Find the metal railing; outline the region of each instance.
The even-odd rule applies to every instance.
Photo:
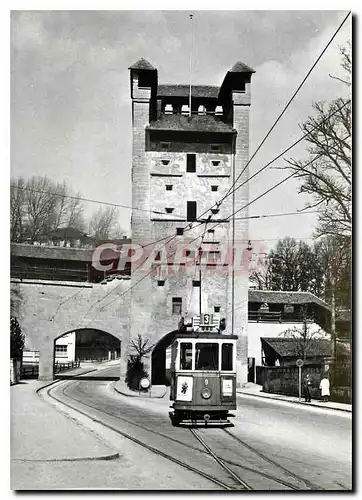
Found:
[[[66,363],[60,362],[56,362],[54,365],[54,372],[55,374],[60,372],[75,368],[79,368],[80,366],[80,362],[78,359],[77,361],[69,362],[64,362]]]
[[[39,363],[35,362],[34,363],[24,364],[21,368],[21,378],[25,379],[32,378],[38,378],[39,374]],[[54,365],[54,374],[80,367],[80,360],[70,362],[56,362]]]
[[[294,312],[296,313],[287,313],[280,311],[248,311],[248,321],[253,322],[253,321],[258,322],[277,322],[281,323],[286,322],[291,322],[296,323],[304,321],[305,317],[302,313]],[[307,322],[313,322],[314,318],[311,316],[307,316]]]
[[[41,267],[34,266],[32,267],[26,267],[11,265],[11,277],[14,277],[22,279],[53,280],[60,281],[88,281],[88,275],[87,270],[82,270],[61,268]]]

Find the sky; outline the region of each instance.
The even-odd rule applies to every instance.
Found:
[[[192,80],[194,84],[221,85],[226,72],[239,60],[256,70],[252,78],[250,120],[250,154],[255,150],[345,16],[348,11],[245,11],[241,10],[219,11],[206,10],[160,11],[93,10],[35,11],[18,10],[11,13],[10,33],[11,39],[11,158],[11,177],[45,175],[56,181],[65,181],[84,197],[107,202],[131,205],[132,129],[129,66],[144,56],[158,71],[159,83],[189,83],[190,13],[193,14],[193,69]],[[333,99],[346,94],[345,86],[328,75],[341,75],[339,47],[350,39],[350,18],[337,36],[271,135],[250,164],[250,176],[301,136],[299,125],[313,112],[312,102]],[[264,242],[269,249],[280,239],[288,235],[311,243],[317,219],[316,214],[250,220],[250,239]],[[298,193],[299,182],[293,179],[274,190],[250,206],[250,215],[287,213],[302,209],[311,199]],[[288,175],[288,171],[270,167],[250,181],[250,201]],[[130,209],[120,209],[120,224],[126,234],[130,234]],[[286,158],[306,159],[305,144],[291,150]],[[86,215],[98,209],[98,205],[86,203]],[[281,158],[273,166],[284,167],[287,163]]]

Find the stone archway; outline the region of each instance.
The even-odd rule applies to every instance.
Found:
[[[75,361],[101,361],[120,358],[121,348],[121,340],[110,333],[100,329],[88,327],[89,328],[80,328],[71,332],[67,332],[54,339],[54,358],[56,362],[62,362],[62,358],[66,361],[70,362]]]
[[[151,375],[151,381],[152,385],[166,385],[166,349],[171,345],[175,338],[179,330],[175,330],[170,332],[160,339],[154,348],[152,352]]]

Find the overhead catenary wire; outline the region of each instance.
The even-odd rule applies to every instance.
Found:
[[[244,168],[230,187],[224,197],[213,205],[211,206],[209,210],[216,206],[220,206],[227,197],[231,195],[244,184],[235,189],[235,186],[240,178],[263,145],[286,111],[318,63],[344,24],[351,13],[352,12],[348,12],[348,13],[338,27],[327,44],[322,51],[302,81],[277,118],[254,152],[251,157],[247,162]],[[248,178],[246,182],[247,182],[252,178]],[[201,215],[202,217],[208,210]]]
[[[291,146],[258,171],[250,178],[236,188],[234,187],[242,174],[260,149],[287,109],[299,91],[302,87],[321,58],[351,13],[349,12],[340,25],[307,74],[293,95],[289,100],[287,104],[261,143],[251,157],[242,171],[229,189],[226,195],[219,201],[216,204],[219,207],[226,198],[234,193],[253,178],[267,168],[272,163],[275,161],[310,134],[313,129],[310,130]],[[295,173],[293,173],[262,194],[252,201],[254,202],[295,175]],[[226,219],[229,219],[234,216],[239,212],[249,206],[250,206],[251,202],[246,205],[246,206],[239,209]],[[190,102],[191,100],[191,56],[190,58]],[[348,100],[346,103],[329,116],[330,117],[350,102]],[[201,217],[215,206],[214,204],[211,208],[204,212],[200,217]],[[191,230],[186,227],[184,231]],[[190,114],[191,112],[191,101],[190,103]],[[192,22],[192,15],[189,16]],[[218,222],[214,227],[220,224]]]
[[[294,172],[270,188],[266,191],[250,202],[245,206],[238,210],[239,211],[244,209],[248,206],[267,194],[274,189],[278,187],[292,177],[296,175]],[[152,273],[152,268],[148,273],[139,279],[138,281],[122,294],[111,301],[101,308],[101,310],[113,303],[118,298],[122,297],[141,282],[149,275]],[[102,298],[97,300],[95,304],[88,310],[90,310],[106,298],[116,290],[120,285],[118,285],[113,289],[109,292],[106,296]],[[199,235],[190,242],[185,243],[189,245],[201,237]],[[210,228],[212,229],[216,228],[220,223],[220,221]],[[145,261],[143,261],[137,269],[139,269],[141,265],[143,265]],[[176,251],[174,253],[169,255],[168,258],[174,255]],[[229,217],[233,217],[232,213]]]
[[[277,183],[272,186],[268,189],[239,209],[230,215],[225,219],[221,222],[218,222],[214,224],[211,229],[215,229],[217,226],[233,217],[238,213],[257,201],[293,177],[297,176],[297,172],[292,172],[292,173]],[[89,310],[103,300],[117,289],[120,285],[120,284],[113,289],[104,297],[98,300]],[[315,157],[306,164],[304,165],[307,166],[311,164],[324,155],[320,154]],[[151,270],[148,274],[143,277],[130,288],[133,288],[148,275],[153,271]],[[193,229],[192,223],[188,226],[187,230],[187,225],[184,232]],[[140,268],[140,266],[144,264],[145,260],[138,267],[135,271]],[[114,302],[115,298],[114,300],[107,304],[105,307],[109,305]],[[186,244],[190,244],[194,241],[200,237],[198,236],[193,241]],[[173,239],[177,235],[174,235],[169,238]],[[312,131],[311,129],[308,133],[303,135],[308,135]],[[277,157],[279,157],[285,153],[283,152]],[[197,227],[204,223],[199,223]],[[287,150],[291,149],[292,145]],[[343,107],[348,103],[345,103]],[[208,221],[210,221],[210,215]],[[121,297],[125,294],[123,294],[119,297]],[[265,168],[264,166],[261,170]],[[299,142],[300,140],[296,141]]]
[[[58,193],[55,191],[50,191],[40,190],[32,188],[26,186],[22,186],[10,185],[10,189],[17,189],[36,193],[41,194],[52,195],[60,198],[64,198],[76,200],[110,206],[118,208],[124,208],[132,210],[139,211],[161,215],[165,215],[165,213],[160,211],[144,209],[136,207],[129,205],[122,204],[103,201],[87,198],[79,196],[75,196]],[[186,217],[176,214],[172,214],[173,216],[184,220]]]
[[[295,91],[288,101],[279,115],[263,139],[246,164],[234,183],[230,188],[230,191],[234,187],[249,165],[258,152],[272,132],[284,114],[287,110],[294,99],[303,86],[326,51],[331,44],[334,39],[341,29],[348,18],[352,12],[349,11],[336,30],[324,48]]]

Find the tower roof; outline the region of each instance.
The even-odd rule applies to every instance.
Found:
[[[158,85],[158,89],[157,94],[160,97],[189,97],[190,85],[168,85]],[[191,93],[192,97],[201,98],[211,98],[218,99],[219,87],[206,85],[192,85]]]
[[[203,132],[222,133],[232,134],[236,132],[231,125],[227,124],[220,120],[217,120],[214,116],[204,115],[194,115],[191,117],[178,114],[172,115],[161,115],[156,121],[151,121],[147,129],[152,130],[174,131],[193,132]]]
[[[255,70],[249,67],[242,62],[240,61],[238,61],[229,71],[229,73],[255,73]]]
[[[129,69],[150,70],[153,71],[157,70],[146,60],[147,59],[142,58],[128,68]]]

